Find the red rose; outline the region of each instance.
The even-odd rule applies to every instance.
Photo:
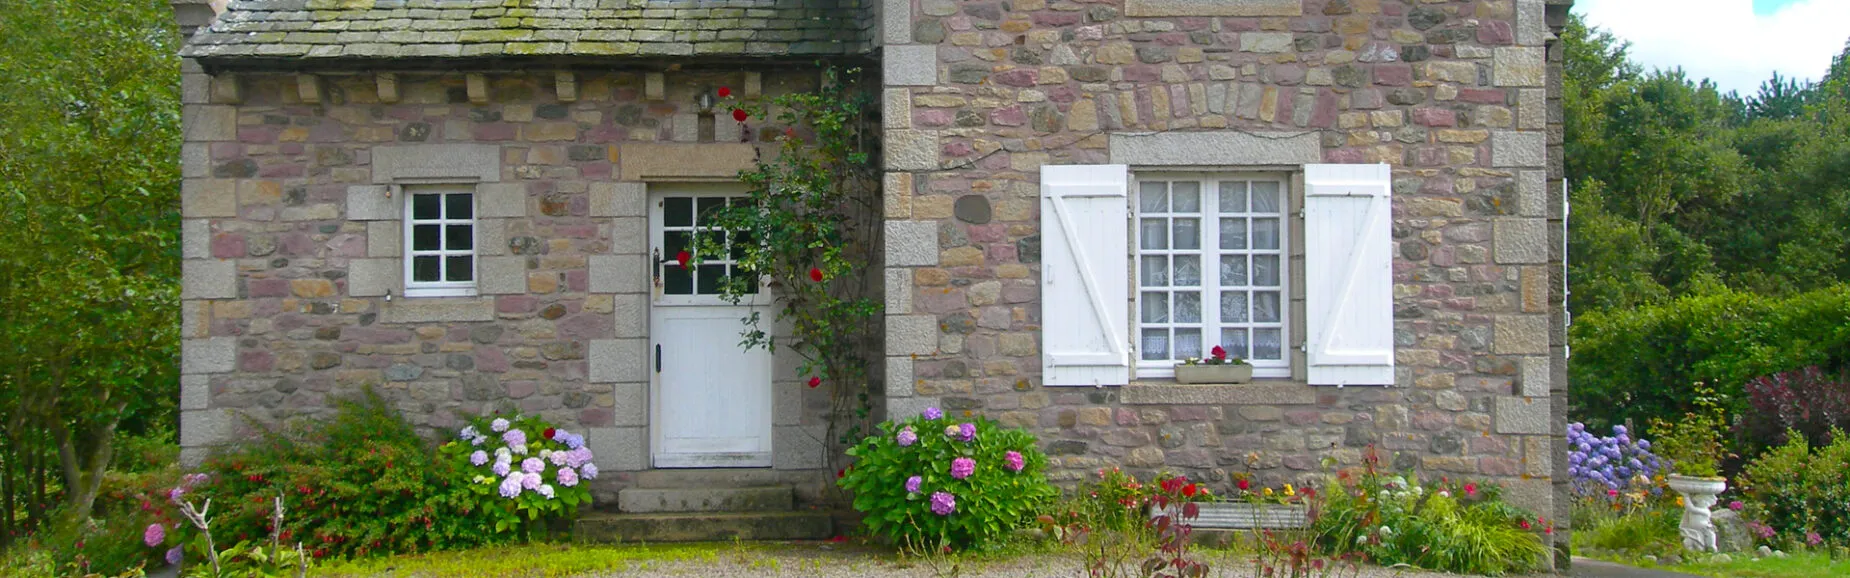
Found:
[[[823,280],[824,276],[822,271],[818,268],[812,268],[809,273],[809,276],[812,281],[819,282]]]
[[[1183,495],[1189,497],[1193,497],[1197,493],[1198,489],[1195,484],[1190,484],[1182,488]]]
[[[845,478],[846,468],[841,468],[843,469],[838,470],[837,475],[838,478]]]
[[[820,377],[811,377],[808,382],[808,386],[811,388],[817,388],[821,383]]]
[[[676,258],[682,268],[685,269],[689,267],[692,256],[688,251],[683,250],[677,253]]]
[[[719,87],[717,91],[718,96],[723,98],[725,97],[729,97],[731,93],[730,89],[727,87]]]
[[[543,432],[543,439],[553,439],[556,433],[556,429],[552,428],[546,428]]]
[[[748,119],[748,113],[742,109],[733,109],[732,115],[735,120],[742,123]]]

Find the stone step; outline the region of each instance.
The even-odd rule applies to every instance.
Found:
[[[625,513],[724,512],[747,512],[788,511],[792,510],[794,492],[790,486],[730,488],[725,487],[681,489],[629,488],[618,491],[618,510]]]
[[[685,469],[656,469],[636,472],[632,488],[677,489],[694,487],[715,488],[745,488],[774,486],[792,483],[793,475],[803,475],[797,473],[780,471],[767,468],[689,468]]]
[[[834,536],[830,513],[824,512],[735,512],[730,513],[611,514],[607,513],[592,513],[581,517],[574,523],[574,539],[583,542],[607,543],[630,542],[689,542],[745,540],[820,540]]]

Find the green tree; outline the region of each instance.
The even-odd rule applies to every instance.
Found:
[[[0,36],[8,44],[0,56],[0,182],[0,437],[0,481],[6,501],[0,524],[15,526],[16,499],[25,498],[26,523],[43,522],[48,499],[61,498],[68,520],[88,516],[120,426],[136,428],[171,419],[177,387],[179,82],[178,41],[166,1],[102,2],[45,0],[8,3],[0,13]],[[47,490],[47,469],[55,484]]]

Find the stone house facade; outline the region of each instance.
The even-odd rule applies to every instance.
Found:
[[[703,316],[699,273],[675,273],[659,250],[690,227],[689,208],[718,200],[763,145],[754,130],[712,116],[698,96],[725,85],[750,100],[815,87],[818,60],[867,67],[878,80],[884,136],[884,284],[884,408],[896,416],[931,406],[982,414],[1036,433],[1065,483],[1108,465],[1184,471],[1216,483],[1245,472],[1273,484],[1317,475],[1326,460],[1354,466],[1371,445],[1394,467],[1501,482],[1511,498],[1565,525],[1565,359],[1559,43],[1570,0],[879,0],[248,0],[215,10],[210,0],[182,0],[200,27],[185,49],[183,444],[190,456],[237,437],[236,414],[275,422],[315,412],[329,393],[374,383],[424,426],[449,426],[454,413],[511,404],[589,431],[613,492],[667,468],[744,466],[792,483],[827,484],[816,434],[826,402],[806,393],[787,359],[691,362],[681,344],[731,345],[715,316]],[[1172,365],[1218,344],[1254,364],[1253,384],[1177,385]],[[702,383],[746,379],[766,390],[742,397],[690,385],[674,368]],[[684,425],[742,420],[757,428],[703,439]],[[699,373],[712,365],[760,367],[745,376]],[[695,411],[678,390],[728,401]]]

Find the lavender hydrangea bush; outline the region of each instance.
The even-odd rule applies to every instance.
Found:
[[[553,426],[537,416],[514,416],[510,417],[477,418],[460,430],[456,439],[440,447],[438,451],[459,464],[478,507],[493,514],[495,533],[524,531],[532,520],[574,518],[582,505],[588,505],[593,498],[583,481],[595,479],[599,473],[584,437]]]
[[[1614,425],[1612,436],[1599,436],[1587,431],[1583,423],[1573,423],[1568,426],[1568,469],[1574,491],[1581,496],[1606,496],[1639,491],[1654,492],[1659,490],[1653,479],[1670,465],[1669,461],[1652,454],[1649,440],[1635,438],[1624,425]]]
[[[1058,494],[1042,474],[1047,461],[1032,435],[1022,430],[1001,428],[981,417],[961,418],[946,415],[938,408],[928,408],[921,416],[881,423],[878,432],[847,451],[857,461],[846,469],[838,484],[853,493],[855,508],[865,514],[864,523],[871,532],[908,548],[981,547],[996,544],[1014,528],[1030,522]]]

